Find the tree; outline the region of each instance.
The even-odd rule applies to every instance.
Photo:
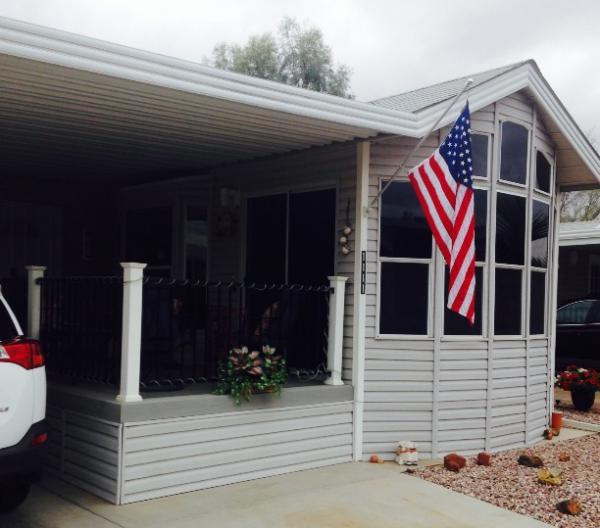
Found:
[[[331,48],[325,44],[321,30],[315,27],[301,26],[294,18],[285,17],[280,25],[277,38],[270,33],[251,36],[245,45],[230,44],[223,42],[216,45],[213,50],[213,65],[218,68],[281,82],[291,85],[349,98],[353,97],[349,92],[351,70],[345,65],[334,66]]]

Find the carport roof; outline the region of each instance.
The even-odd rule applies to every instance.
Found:
[[[442,83],[444,90],[423,89],[436,94],[426,105],[391,108],[328,95],[216,69],[202,65],[10,19],[0,18],[0,125],[5,167],[16,172],[59,171],[123,182],[126,174],[168,171],[189,171],[311,147],[390,134],[421,137],[443,110],[458,83]],[[484,72],[468,95],[473,111],[522,89],[535,99],[559,149],[558,167],[567,185],[596,185],[600,179],[600,159],[547,83],[532,60],[489,72]],[[464,101],[459,101],[440,126],[448,124]]]

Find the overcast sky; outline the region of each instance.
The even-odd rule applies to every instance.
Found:
[[[290,16],[321,28],[337,62],[348,64],[352,70],[352,90],[358,100],[370,100],[525,59],[534,58],[553,88],[584,131],[600,135],[600,2],[579,0],[471,0],[438,1],[432,0],[245,0],[0,0],[0,15],[53,27],[156,52],[196,61],[210,55],[213,47],[219,41],[242,43],[252,34],[276,30],[281,17]]]

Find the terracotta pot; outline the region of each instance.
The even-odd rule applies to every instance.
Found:
[[[594,403],[596,390],[592,385],[581,383],[583,384],[574,384],[571,389],[571,398],[575,408],[580,411],[587,411],[591,409]]]
[[[562,427],[563,413],[559,411],[554,411],[553,413],[552,411],[551,424],[551,428],[554,429],[560,429]]]

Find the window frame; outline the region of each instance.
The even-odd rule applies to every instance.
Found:
[[[555,173],[555,167],[554,158],[536,141],[534,140],[532,160],[533,165],[532,172],[532,180],[534,179],[533,176],[535,173],[535,183],[531,185],[534,195],[539,194],[551,199],[553,195],[552,190],[554,189]],[[550,192],[543,191],[537,187],[537,156],[538,152],[544,156],[550,167],[550,175],[549,184]]]
[[[474,189],[485,191],[487,197],[486,232],[487,244],[484,261],[476,261],[476,268],[482,268],[483,283],[481,316],[482,320],[481,333],[476,335],[445,334],[444,296],[445,262],[432,237],[432,259],[380,257],[381,231],[381,197],[379,198],[377,251],[377,284],[375,290],[375,339],[458,342],[501,340],[506,341],[526,341],[530,339],[550,339],[553,313],[548,304],[553,295],[554,247],[556,236],[556,159],[553,153],[553,148],[539,131],[541,127],[534,107],[532,122],[506,115],[500,108],[495,110],[493,128],[482,125],[480,129],[474,124],[472,133],[487,136],[487,173],[486,177],[473,175]],[[428,287],[427,335],[399,334],[380,334],[381,287],[381,262],[423,263],[429,266]],[[513,195],[525,200],[524,225],[524,258],[522,264],[510,264],[496,263],[496,245],[497,199],[498,193]],[[497,334],[495,330],[496,269],[511,269],[521,271],[520,307],[520,332],[516,334]],[[527,132],[527,150],[525,184],[500,179],[501,170],[502,126],[507,121],[523,127]],[[546,267],[531,266],[532,247],[531,232],[532,230],[533,200],[542,202],[549,207],[548,230],[548,258]],[[542,334],[531,334],[531,292],[533,273],[544,273],[544,329]],[[550,182],[550,193],[536,189],[535,169],[538,150],[542,152],[551,167]],[[379,187],[389,180],[389,176],[378,176]],[[406,175],[394,181],[410,184]],[[444,136],[445,129],[440,129],[440,138]]]
[[[433,236],[431,236],[431,256],[428,258],[396,257],[383,257],[380,255],[381,245],[381,238],[382,203],[383,195],[380,195],[378,201],[378,231],[376,252],[377,258],[377,277],[376,300],[375,327],[375,338],[382,340],[432,340],[434,327],[433,322],[435,295],[434,280],[435,282],[435,261],[438,250],[434,242]],[[426,334],[385,334],[380,332],[381,308],[382,262],[402,264],[403,263],[428,265],[427,308]],[[381,190],[385,184],[389,181],[389,177],[380,176],[378,180],[378,189]],[[412,186],[407,177],[397,177],[392,184],[396,183],[405,184]]]
[[[516,118],[501,116],[498,120],[499,125],[498,130],[498,145],[497,152],[498,158],[496,179],[499,183],[519,188],[525,191],[529,189],[530,183],[532,179],[530,172],[531,172],[531,167],[533,139],[532,126],[529,124]],[[527,150],[526,167],[525,182],[521,183],[503,179],[501,178],[502,170],[502,147],[503,125],[505,123],[510,123],[518,125],[524,128],[527,132]]]

